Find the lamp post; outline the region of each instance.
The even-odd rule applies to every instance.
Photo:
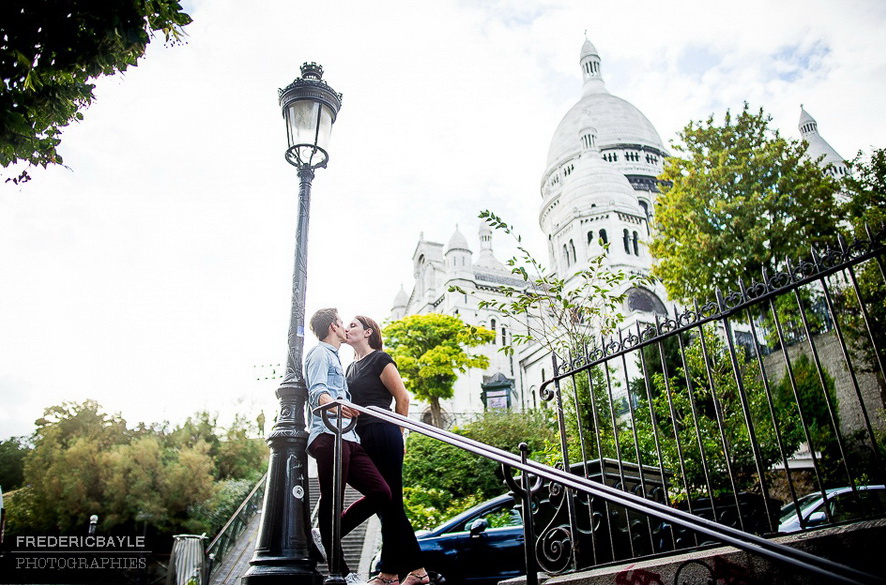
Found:
[[[288,355],[285,378],[276,393],[280,405],[277,420],[267,439],[270,449],[269,467],[259,533],[250,567],[241,580],[243,585],[274,585],[278,584],[321,585],[322,578],[311,555],[310,522],[306,450],[308,434],[305,428],[305,409],[307,389],[302,370],[307,264],[307,241],[311,186],[315,169],[325,167],[329,158],[327,147],[332,127],[341,105],[341,96],[322,80],[323,68],[315,63],[305,63],[301,68],[301,76],[279,92],[279,101],[286,124],[288,147],[285,154],[286,161],[297,168],[300,181],[291,313],[288,337]]]

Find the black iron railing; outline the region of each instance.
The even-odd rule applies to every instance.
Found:
[[[208,583],[214,567],[218,565],[236,542],[248,525],[251,519],[260,511],[267,481],[267,472],[256,484],[237,509],[215,537],[205,549],[205,554],[207,559],[206,582]]]
[[[750,553],[762,556],[772,561],[784,563],[832,582],[862,585],[883,583],[882,579],[828,560],[713,521],[621,489],[587,479],[578,475],[528,460],[526,444],[521,445],[522,454],[518,456],[471,439],[374,407],[365,408],[345,401],[334,401],[317,408],[321,412],[347,407],[423,434],[500,463],[503,467],[510,486],[524,506],[523,516],[527,534],[527,580],[530,585],[536,585],[537,552],[545,535],[535,535],[531,501],[543,481],[565,488],[572,493],[584,494],[639,513],[647,517],[652,517],[706,536],[714,541],[731,545]],[[562,532],[561,543],[567,545],[573,536],[567,528]],[[519,482],[511,476],[514,469],[522,471],[522,477]],[[329,428],[336,430],[332,423]]]
[[[624,487],[673,507],[759,536],[798,531],[819,525],[886,515],[883,406],[884,384],[884,265],[886,230],[882,229],[850,244],[840,237],[832,248],[778,272],[728,294],[717,293],[716,301],[681,312],[603,339],[561,363],[554,357],[555,377],[543,383],[540,396],[553,403],[560,423],[563,465],[578,474]],[[555,554],[538,556],[543,567],[580,569],[608,562],[704,544],[710,535],[670,521],[655,522],[612,504],[581,499],[553,484],[545,497],[557,511],[546,516],[538,540],[567,531],[573,539],[566,548],[559,542]],[[801,505],[816,500],[827,503],[814,515]],[[570,466],[571,461],[593,461],[593,465]],[[787,515],[780,514],[784,503],[792,504]],[[609,462],[609,473],[600,471],[601,462]],[[579,429],[573,436],[566,436],[565,428]],[[578,548],[591,554],[576,555]]]

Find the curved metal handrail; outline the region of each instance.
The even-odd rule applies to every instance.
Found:
[[[237,509],[206,548],[205,553],[208,563],[206,573],[207,581],[215,565],[222,559],[229,549],[247,526],[250,518],[260,509],[260,504],[263,497],[267,480],[267,473],[265,473],[252,489]]]
[[[488,445],[408,418],[377,407],[364,407],[342,400],[334,400],[315,410],[324,410],[336,407],[346,407],[425,435],[495,461],[507,468],[518,469],[526,473],[602,499],[701,533],[721,542],[753,554],[784,563],[835,582],[858,585],[885,584],[886,580],[878,577],[767,539],[689,513],[601,483],[591,481],[562,470],[556,469]],[[524,546],[534,546],[529,541]]]

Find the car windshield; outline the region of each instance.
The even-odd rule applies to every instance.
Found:
[[[780,522],[784,522],[797,514],[796,510],[798,507],[802,509],[817,499],[821,499],[821,494],[816,492],[802,497],[795,503],[791,502],[781,508]]]
[[[467,532],[471,530],[471,526],[476,520],[485,519],[487,523],[488,528],[497,528],[513,526],[522,526],[522,518],[520,512],[514,506],[513,502],[510,500],[502,504],[491,509],[488,509],[479,514],[475,514],[463,519],[457,524],[446,532]]]

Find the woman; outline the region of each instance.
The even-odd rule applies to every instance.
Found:
[[[401,585],[428,585],[429,578],[420,560],[421,552],[412,527],[405,514],[402,496],[402,472],[404,445],[401,427],[364,414],[359,417],[356,429],[363,446],[390,487],[392,495],[389,508],[379,515],[382,521],[382,547],[379,568],[381,573],[368,582],[375,585],[398,585],[400,575],[407,574]],[[396,414],[408,416],[409,397],[393,359],[384,351],[380,329],[376,321],[364,316],[357,316],[348,324],[346,342],[355,350],[355,361],[347,368],[347,382],[354,403],[361,406],[376,406],[389,410],[393,400]]]

